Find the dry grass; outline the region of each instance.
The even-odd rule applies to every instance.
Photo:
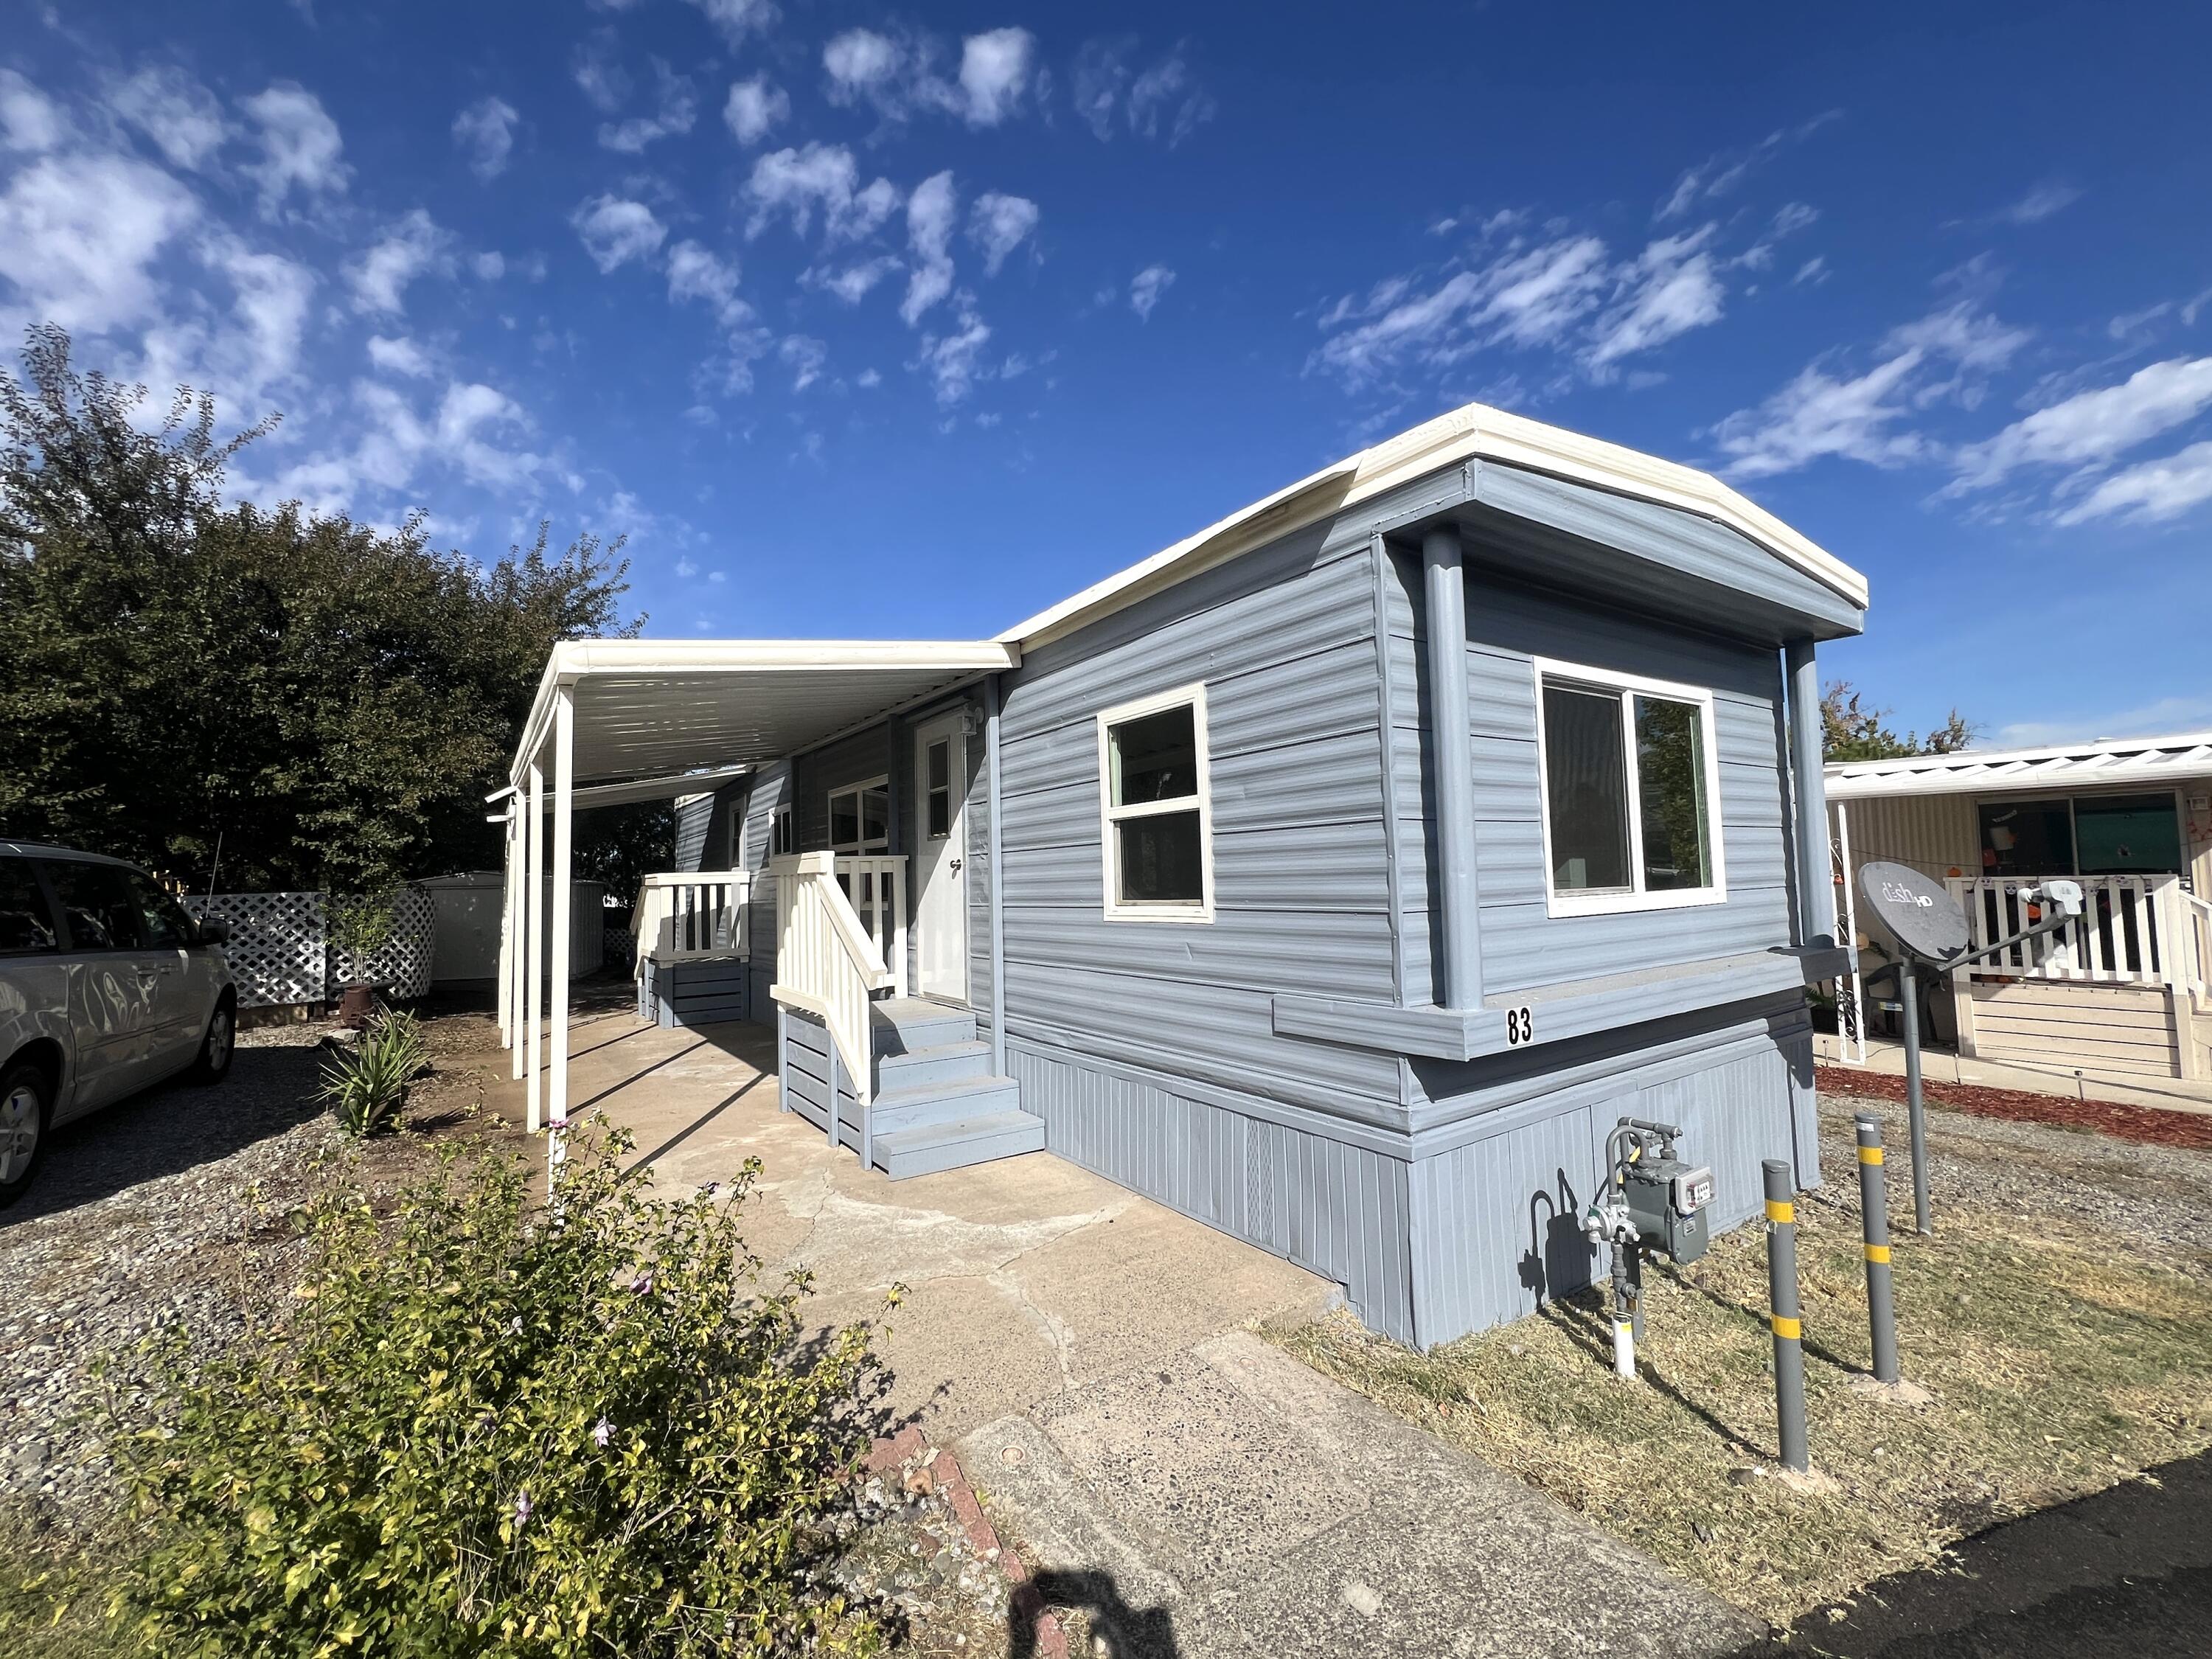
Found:
[[[1965,1208],[1944,1209],[1932,1242],[1899,1232],[1893,1261],[1904,1376],[1933,1390],[1934,1403],[1913,1409],[1866,1397],[1847,1383],[1870,1365],[1856,1187],[1834,1181],[1798,1206],[1811,1446],[1816,1469],[1834,1478],[1834,1490],[1805,1493],[1741,1472],[1771,1466],[1776,1451],[1763,1228],[1741,1228],[1688,1269],[1650,1272],[1641,1385],[1617,1382],[1596,1294],[1422,1356],[1370,1335],[1344,1316],[1269,1334],[1316,1367],[1545,1491],[1739,1607],[1780,1625],[1887,1574],[1934,1560],[1948,1542],[2003,1518],[2047,1507],[2212,1444],[2212,1258],[2189,1250],[2156,1255],[2093,1228]],[[1831,1148],[1828,1170],[1852,1168]]]

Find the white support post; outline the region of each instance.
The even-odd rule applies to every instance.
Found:
[[[544,776],[540,761],[533,757],[529,773],[526,908],[527,945],[525,954],[526,1042],[526,1130],[537,1133],[542,1121],[542,1000],[544,982]]]
[[[549,1184],[562,1158],[562,1132],[568,1125],[570,990],[574,759],[574,704],[572,690],[564,684],[556,693],[554,732],[555,764],[550,937],[551,1008],[550,1012]]]
[[[514,957],[518,945],[514,929],[514,902],[516,889],[515,835],[518,824],[514,799],[510,795],[505,816],[503,837],[502,893],[498,959],[497,1013],[501,1048],[512,1048],[517,1031],[514,998]]]
[[[506,925],[510,950],[505,962],[507,1002],[510,1030],[511,1077],[520,1081],[525,1074],[525,1031],[526,983],[529,957],[526,920],[527,853],[526,793],[519,787],[511,797],[510,879],[507,893]]]
[[[1848,977],[1838,981],[1839,1057],[1850,1064],[1865,1065],[1867,1058],[1865,1025],[1866,1010],[1863,981],[1856,954],[1856,896],[1847,803],[1840,800],[1834,805],[1837,830],[1837,853],[1842,873],[1839,902],[1840,944],[1852,950],[1851,966]]]

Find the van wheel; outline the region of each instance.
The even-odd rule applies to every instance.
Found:
[[[191,1080],[203,1084],[212,1084],[221,1081],[229,1070],[235,1048],[235,1015],[234,1005],[227,1000],[219,1003],[212,1014],[191,1073]]]
[[[0,1204],[9,1203],[28,1187],[42,1152],[51,1113],[50,1088],[44,1073],[37,1066],[26,1063],[14,1066],[0,1078]]]

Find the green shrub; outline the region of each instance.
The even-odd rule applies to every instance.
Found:
[[[381,1224],[359,1191],[319,1199],[308,1210],[313,1261],[283,1317],[226,1356],[195,1360],[181,1333],[162,1338],[161,1426],[117,1437],[122,1466],[151,1540],[114,1607],[149,1650],[167,1655],[652,1656],[877,1651],[878,1633],[817,1577],[825,1520],[843,1502],[870,1435],[863,1401],[879,1380],[863,1325],[807,1340],[800,1320],[805,1274],[769,1284],[738,1233],[738,1210],[759,1174],[750,1160],[730,1193],[666,1204],[620,1166],[628,1139],[576,1133],[552,1212],[531,1206],[519,1160],[453,1154]]]
[[[321,1096],[331,1102],[342,1130],[358,1139],[396,1128],[410,1084],[427,1065],[427,1050],[418,1019],[410,1013],[379,1006],[367,1029],[350,1048],[340,1048],[325,1063]]]
[[[349,983],[365,983],[372,959],[388,945],[398,932],[398,890],[387,890],[344,896],[332,896],[325,908],[325,926],[329,939],[342,957]]]

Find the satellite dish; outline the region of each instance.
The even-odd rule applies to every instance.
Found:
[[[1908,954],[1940,964],[1964,953],[1970,945],[1967,915],[1942,884],[1909,866],[1889,862],[1870,862],[1861,867],[1860,888],[1867,905]]]

